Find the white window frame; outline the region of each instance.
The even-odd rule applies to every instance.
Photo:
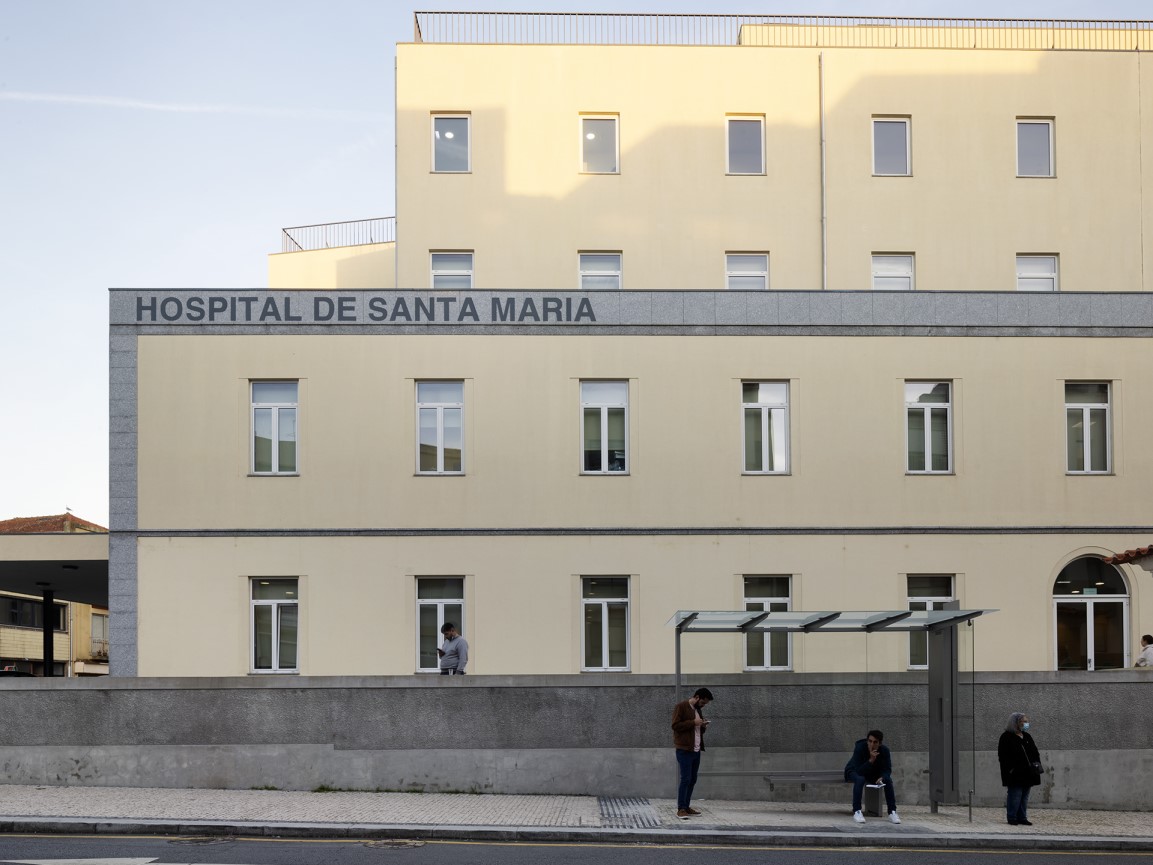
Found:
[[[877,115],[872,118],[872,133],[873,176],[882,177],[903,177],[912,175],[911,164],[911,116],[893,116]],[[905,133],[904,171],[896,172],[883,172],[878,170],[877,133],[879,124],[903,124]]]
[[[300,672],[300,663],[303,630],[300,606],[300,577],[272,576],[262,576],[249,578],[250,620],[249,665],[251,673],[257,675],[295,674]],[[292,667],[283,667],[280,663],[280,645],[281,607],[295,607],[297,616],[296,655],[296,665]],[[257,633],[256,612],[258,607],[271,607],[271,667],[259,669],[256,665],[256,647]],[[255,586],[262,580],[271,581],[291,580],[296,584],[295,592],[296,600],[255,599]]]
[[[871,285],[873,290],[906,291],[916,290],[916,257],[914,253],[906,252],[873,252],[871,256]],[[878,279],[889,280],[904,280],[907,285],[903,288],[890,285],[879,289],[877,283]],[[899,266],[894,262],[886,261],[886,259],[907,259],[908,267]]]
[[[1065,380],[1065,385],[1066,475],[1106,475],[1112,473],[1112,414],[1111,405],[1114,393],[1113,381],[1100,380]],[[1069,464],[1069,440],[1070,428],[1068,419],[1070,412],[1080,411],[1082,428],[1084,432],[1082,439],[1082,465],[1091,466],[1092,444],[1090,417],[1093,410],[1105,410],[1105,454],[1106,466],[1102,469],[1083,468],[1074,470]],[[1107,386],[1107,399],[1106,403],[1071,402],[1068,395],[1067,385],[1098,384]]]
[[[446,621],[452,621],[460,634],[465,633],[464,617],[465,613],[465,577],[461,575],[453,575],[441,576],[424,575],[417,576],[416,597],[416,670],[420,673],[439,673],[439,656],[436,664],[430,668],[421,666],[420,629],[421,607],[435,607],[437,611],[436,633],[438,650],[443,646],[444,639],[441,629]],[[461,589],[459,598],[420,598],[420,580],[434,580],[460,580]],[[455,619],[449,619],[444,609],[450,605],[460,607],[460,615]]]
[[[250,379],[249,384],[250,410],[249,471],[251,475],[263,477],[274,476],[300,476],[301,452],[300,381],[295,379]],[[271,420],[271,471],[259,471],[256,466],[257,411],[269,411]],[[282,471],[280,467],[280,441],[282,412],[292,411],[295,430],[295,445],[294,449],[295,469]],[[255,390],[257,385],[270,384],[290,384],[296,385],[296,398],[295,402],[279,401],[257,402]]]
[[[416,417],[416,474],[421,475],[465,475],[465,406],[464,381],[460,379],[450,379],[440,380],[426,379],[415,381]],[[446,409],[460,411],[460,470],[445,470],[445,424],[444,419]],[[436,423],[436,469],[421,469],[421,416],[423,411],[431,411],[435,413]],[[460,386],[460,402],[429,400],[421,401],[421,385],[455,384]]]
[[[1055,125],[1054,118],[1033,117],[1017,117],[1016,122],[1016,142],[1017,146],[1016,161],[1017,177],[1024,178],[1055,178]],[[1022,173],[1021,145],[1021,129],[1022,125],[1038,125],[1047,127],[1048,135],[1048,172],[1040,174]]]
[[[631,577],[627,575],[581,575],[581,587],[580,629],[581,633],[581,672],[630,672],[631,665]],[[587,638],[585,624],[585,609],[590,606],[601,606],[601,660],[607,662],[610,657],[609,634],[609,606],[623,606],[625,614],[625,664],[621,666],[587,666],[588,655]],[[625,581],[626,593],[624,598],[586,598],[585,593],[586,582],[598,579],[619,579]]]
[[[623,253],[619,251],[607,251],[586,250],[578,252],[578,270],[579,288],[583,291],[602,291],[621,290],[623,282]],[[586,257],[593,257],[591,256],[616,257],[616,270],[596,270],[591,268],[592,260],[586,261]],[[595,288],[585,283],[597,279],[605,279],[607,278],[615,279],[615,286],[608,288]]]
[[[954,397],[954,381],[945,379],[917,380],[904,380],[905,396],[905,469],[907,475],[946,475],[954,473],[953,409]],[[932,410],[945,410],[947,433],[947,467],[943,469],[932,469]],[[926,467],[922,469],[914,469],[909,466],[911,452],[911,433],[909,419],[910,413],[916,411],[922,412],[924,458]],[[949,387],[949,400],[945,403],[923,403],[910,400],[908,393],[909,386],[937,386],[943,384]]]
[[[741,416],[740,421],[742,444],[741,452],[742,474],[751,475],[787,475],[790,471],[791,456],[790,439],[790,383],[786,380],[748,380],[741,380]],[[759,412],[761,437],[760,469],[749,469],[748,464],[746,419],[750,411]],[[784,388],[784,401],[764,402],[745,402],[744,385],[759,385],[763,384],[780,385]],[[772,468],[767,468],[770,462],[769,444],[771,439],[777,446],[772,452],[776,459]],[[770,434],[775,422],[775,426],[781,433],[779,440]],[[775,466],[781,464],[780,469]]]
[[[628,475],[631,470],[629,407],[629,381],[625,379],[583,379],[579,382],[580,398],[580,475]],[[610,409],[623,409],[624,427],[624,445],[623,468],[619,470],[610,470],[608,430],[608,414]],[[585,418],[587,409],[599,409],[601,469],[597,470],[585,469]],[[591,397],[586,401],[585,385],[619,384],[624,386],[624,399],[620,401],[598,401]]]
[[[578,154],[579,161],[578,163],[579,173],[586,174],[609,175],[620,175],[620,118],[618,114],[591,114],[579,114],[578,123],[580,146]],[[586,121],[611,121],[613,130],[614,164],[612,170],[606,171],[588,169],[585,149],[585,144],[587,133],[585,126]]]
[[[765,119],[763,115],[727,115],[726,120],[726,174],[737,176],[762,176],[766,174]],[[757,123],[759,128],[759,168],[754,171],[739,171],[734,169],[731,136],[734,123]]]
[[[1035,291],[1050,292],[1059,290],[1059,256],[1055,254],[1016,254],[1016,286],[1018,291]],[[1052,261],[1052,267],[1044,271],[1030,272],[1022,269],[1022,263],[1042,263],[1046,261]]]
[[[944,604],[957,599],[956,575],[941,573],[911,573],[906,575],[907,608],[912,611],[945,609]],[[908,669],[913,670],[928,669],[928,644],[926,631],[913,631],[909,633],[908,650]],[[950,585],[950,592],[947,596],[939,595],[913,595],[908,582],[917,577],[948,578]],[[914,645],[923,646],[923,653],[926,659],[924,664],[913,663]]]
[[[432,113],[431,118],[431,167],[432,173],[445,174],[464,174],[471,173],[471,115],[464,113]],[[461,169],[438,168],[437,163],[437,144],[439,133],[437,129],[437,121],[443,119],[464,120],[466,125],[466,167]]]
[[[793,585],[793,576],[788,574],[744,574],[742,578],[745,610],[751,612],[768,612],[788,611],[792,610],[791,597]],[[744,667],[745,671],[764,670],[791,671],[793,667],[792,642],[792,635],[786,633],[785,664],[772,664],[771,632],[747,634],[744,656]],[[785,579],[788,583],[788,594],[784,596],[765,596],[749,594],[748,579],[760,577],[773,577]],[[763,640],[763,658],[771,663],[759,666],[749,665],[748,642],[760,636]]]
[[[770,263],[769,252],[725,252],[725,284],[726,290],[767,290],[769,286],[769,271]],[[734,265],[738,264],[737,259],[752,264],[763,265],[757,269],[749,270],[734,269]],[[737,287],[733,285],[734,280],[751,282],[757,279],[761,282],[759,286]]]
[[[430,287],[437,290],[471,290],[474,286],[474,275],[475,261],[474,250],[432,250],[429,257],[430,267]],[[437,255],[449,255],[468,256],[468,267],[464,269],[454,268],[436,267],[436,259]],[[449,277],[455,277],[468,276],[468,285],[463,288],[450,287],[437,285],[437,281],[440,276]]]

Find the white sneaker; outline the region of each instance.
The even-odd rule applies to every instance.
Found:
[[[853,820],[857,823],[866,823],[865,818],[862,812],[859,810],[854,812],[853,816]]]
[[[889,812],[889,819],[891,823],[900,825],[901,821],[896,811]]]

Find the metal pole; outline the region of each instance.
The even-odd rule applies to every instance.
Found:
[[[44,676],[54,676],[54,629],[52,620],[54,611],[54,591],[50,588],[45,587],[42,589],[43,597],[42,622]]]

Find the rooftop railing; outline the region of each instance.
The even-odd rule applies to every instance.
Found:
[[[282,252],[310,251],[329,248],[392,242],[395,241],[395,216],[362,220],[290,227],[282,229]]]
[[[888,17],[588,13],[416,12],[414,42],[462,44],[755,46],[778,47],[874,47],[1132,51],[1153,51],[1153,20],[961,19]]]

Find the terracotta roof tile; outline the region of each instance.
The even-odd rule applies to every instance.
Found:
[[[0,521],[0,534],[78,533],[76,532],[106,533],[109,529],[83,519],[69,513],[55,515],[31,517],[21,517]]]
[[[1153,545],[1150,546],[1140,547],[1120,552],[1108,557],[1104,558],[1104,562],[1110,564],[1119,564],[1134,561],[1145,557],[1153,553]]]

